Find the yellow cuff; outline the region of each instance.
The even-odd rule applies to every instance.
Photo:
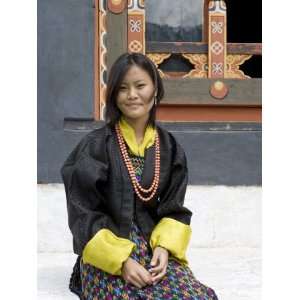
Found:
[[[104,271],[114,275],[121,275],[121,270],[123,262],[129,257],[132,251],[136,247],[135,243],[134,243],[127,239],[117,237],[114,233],[107,229],[100,229],[96,234],[86,245],[83,251],[82,257],[84,262],[92,265]]]
[[[188,264],[186,257],[186,251],[190,240],[191,234],[191,228],[190,226],[171,218],[162,218],[156,226],[153,231],[151,235],[150,241],[150,245],[153,251],[157,245],[166,248],[172,255],[175,259],[182,263],[186,265]]]

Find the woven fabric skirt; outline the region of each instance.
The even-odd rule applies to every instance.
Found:
[[[218,299],[214,291],[210,288],[199,282],[194,276],[189,267],[182,265],[175,260],[169,257],[167,272],[160,282],[155,285],[148,285],[140,289],[129,283],[126,283],[122,277],[109,274],[91,265],[80,262],[80,273],[82,285],[82,291],[83,299],[90,300],[104,299],[109,300],[125,299],[132,300],[155,300],[168,299],[189,300],[193,299],[204,300],[216,300]],[[152,256],[152,252],[150,247],[142,235],[140,230],[134,221],[131,228],[130,238],[137,246],[135,250],[131,253],[131,257],[147,269],[150,269],[150,263]]]

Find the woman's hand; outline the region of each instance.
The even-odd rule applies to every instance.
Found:
[[[153,252],[153,256],[150,265],[151,263],[152,268],[148,270],[150,272],[152,276],[153,284],[155,284],[161,280],[166,273],[168,264],[168,255],[169,255],[168,251],[164,248],[158,246],[158,247],[155,248]]]
[[[153,283],[151,275],[145,268],[133,259],[129,257],[124,263],[122,269],[122,276],[124,280],[128,283],[130,283],[139,288],[145,287],[147,284],[149,285]]]

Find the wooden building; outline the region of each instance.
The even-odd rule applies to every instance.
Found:
[[[262,52],[261,39],[261,2],[200,0],[75,0],[71,2],[66,0],[38,0],[38,182],[60,182],[59,169],[64,159],[81,137],[91,130],[103,125],[105,106],[106,83],[111,65],[118,56],[124,52],[140,52],[145,54],[154,62],[163,78],[166,94],[158,110],[158,118],[166,128],[173,132],[186,150],[191,184],[261,185],[261,56]]]

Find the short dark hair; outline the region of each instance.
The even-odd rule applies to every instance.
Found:
[[[149,117],[148,122],[149,125],[155,126],[156,114],[156,107],[160,102],[164,95],[164,89],[163,85],[162,80],[156,67],[152,61],[146,56],[140,53],[125,53],[119,56],[112,66],[110,72],[107,85],[106,97],[106,101],[105,120],[110,126],[114,126],[120,119],[122,114],[117,105],[117,98],[121,84],[125,75],[131,66],[135,65],[141,68],[147,72],[151,78],[153,82],[157,96],[157,105],[151,108]]]

